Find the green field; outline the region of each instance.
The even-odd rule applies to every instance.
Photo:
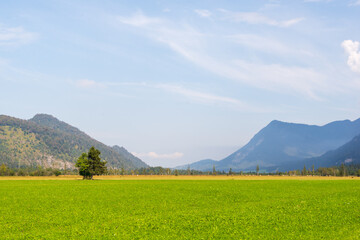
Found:
[[[315,181],[288,180],[228,181],[187,180],[151,180],[135,181],[102,180],[88,181],[75,180],[55,181],[48,180],[40,181],[5,181],[0,181],[0,239],[360,239],[360,182],[348,180],[331,181],[327,180]]]

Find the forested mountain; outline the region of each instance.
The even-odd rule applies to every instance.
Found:
[[[283,170],[291,170],[298,166],[299,160],[320,156],[328,151],[333,150],[341,146],[353,138],[360,133],[360,119],[352,122],[348,120],[333,122],[323,126],[308,125],[302,124],[289,123],[278,121],[273,121],[260,131],[251,139],[249,143],[224,159],[214,163],[217,170],[223,170],[227,171],[231,168],[238,171],[255,171],[257,164],[261,170],[271,171],[275,171],[281,167]],[[198,162],[191,165],[198,166],[193,169],[206,171],[211,170],[208,163],[204,164]],[[285,165],[287,169],[283,169]]]
[[[29,120],[28,121],[44,127],[48,127],[54,130],[58,130],[65,133],[72,134],[78,136],[84,137],[88,137],[85,133],[74,127],[62,121],[61,121],[54,117],[50,115],[46,114],[36,114],[34,117]]]
[[[101,151],[101,155],[102,159],[108,162],[107,167],[131,169],[146,167],[149,166],[126,151],[121,152],[94,139],[78,129],[49,115],[43,114],[39,114],[28,120],[23,120],[3,115],[0,115],[0,164],[4,163],[11,167],[32,166],[41,165],[47,167],[63,168],[64,167],[73,167],[75,162],[82,152],[87,152],[90,147],[93,146]]]
[[[144,162],[140,159],[129,152],[123,147],[120,147],[116,145],[112,147],[113,150],[122,156],[125,160],[133,163],[135,165],[140,167],[136,167],[138,168],[142,168],[146,166],[143,166]]]

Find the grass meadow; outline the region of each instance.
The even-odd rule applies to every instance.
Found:
[[[360,239],[360,181],[348,180],[321,180],[309,179],[305,182],[301,179],[275,178],[243,181],[239,180],[228,180],[187,178],[188,181],[172,179],[137,180],[130,176],[127,180],[96,180],[92,181],[72,180],[63,176],[64,181],[44,180],[7,180],[3,178],[0,182],[0,239]]]

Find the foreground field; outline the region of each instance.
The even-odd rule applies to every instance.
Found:
[[[201,180],[158,180],[148,181],[140,180],[118,181],[103,180],[93,181],[53,181],[49,180],[29,181],[0,181],[0,239],[7,239],[358,239],[360,235],[360,186],[358,181],[345,180],[333,181],[326,180],[320,181],[311,180],[301,181],[293,179],[293,181],[283,180],[268,181],[264,180],[233,181]]]

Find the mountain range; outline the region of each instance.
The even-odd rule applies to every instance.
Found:
[[[231,167],[233,171],[255,171],[257,164],[261,171],[271,172],[278,171],[287,171],[296,169],[300,169],[305,165],[309,167],[313,164],[317,167],[327,167],[344,163],[354,163],[358,161],[360,154],[359,149],[360,135],[360,119],[353,121],[346,120],[332,122],[323,126],[300,124],[283,122],[275,120],[269,123],[266,127],[261,130],[244,146],[224,159],[217,161],[209,159],[196,162],[189,165],[185,165],[177,167],[179,169],[185,169],[189,167],[196,170],[209,171],[215,166],[216,170],[228,171]]]
[[[38,114],[29,120],[24,120],[4,115],[0,115],[0,164],[4,163],[10,167],[35,166],[41,165],[45,167],[64,168],[73,168],[77,159],[83,152],[87,152],[92,145],[100,150],[102,159],[107,161],[107,166],[114,168],[134,169],[148,166],[147,164],[127,151],[125,148],[117,146],[110,147],[92,138],[85,133],[74,127],[50,115],[44,114]]]
[[[185,169],[189,167],[194,170],[207,171],[212,171],[213,167],[220,171],[228,171],[231,167],[232,171],[255,171],[257,164],[262,172],[287,171],[297,169],[302,169],[304,165],[309,169],[313,164],[315,168],[335,166],[343,163],[348,164],[360,164],[360,119],[353,121],[346,120],[332,122],[323,126],[290,123],[274,120],[256,134],[247,144],[225,158],[219,161],[208,159],[177,167],[177,169]],[[10,167],[37,166],[60,168],[73,168],[75,162],[82,152],[87,152],[91,145],[100,150],[102,159],[108,162],[107,166],[113,168],[123,168],[127,170],[150,167],[140,159],[134,156],[123,147],[116,146],[110,147],[92,138],[77,128],[59,120],[51,115],[43,114],[38,114],[28,120],[24,120],[0,114],[0,164],[4,163]]]

